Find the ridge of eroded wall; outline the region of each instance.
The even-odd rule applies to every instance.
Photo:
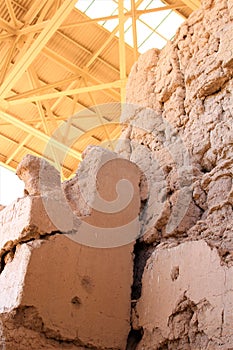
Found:
[[[93,147],[85,152],[85,157],[74,178],[61,184],[59,172],[43,159],[28,154],[17,167],[17,174],[25,183],[25,196],[18,199],[0,212],[0,288],[1,292],[0,305],[0,350],[58,350],[62,349],[83,350],[125,350],[128,334],[130,330],[131,286],[133,278],[133,247],[137,231],[133,232],[138,226],[137,221],[140,205],[140,184],[141,172],[136,165],[120,157],[115,153],[97,147]],[[98,191],[109,206],[117,198],[116,185],[121,178],[130,178],[132,193],[130,203],[118,203],[118,210],[109,211],[103,218],[102,207],[94,206]],[[125,239],[125,234],[121,231],[121,227],[131,230],[130,240]],[[114,174],[109,178],[112,170]]]
[[[233,269],[233,189],[232,185],[233,171],[233,10],[232,1],[222,0],[207,0],[202,2],[202,8],[192,14],[188,20],[180,27],[174,39],[161,51],[153,49],[142,55],[132,69],[127,86],[127,101],[121,120],[125,125],[121,140],[118,146],[118,152],[138,165],[144,173],[149,185],[148,197],[141,213],[141,236],[137,243],[134,275],[135,279],[132,293],[134,297],[132,315],[132,331],[139,332],[144,335],[136,348],[141,350],[190,349],[226,350],[233,348],[233,295],[232,291]]]

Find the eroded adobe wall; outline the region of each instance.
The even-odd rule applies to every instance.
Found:
[[[77,350],[88,349],[97,350],[106,349],[125,350],[130,329],[131,287],[133,280],[133,247],[138,231],[133,232],[138,226],[138,215],[140,208],[140,190],[141,172],[135,164],[120,158],[114,153],[95,147],[86,151],[85,157],[75,177],[61,185],[59,172],[45,161],[30,155],[26,156],[18,166],[17,174],[25,183],[25,197],[17,200],[0,211],[0,350],[53,350],[68,349]],[[106,202],[109,206],[117,198],[116,185],[119,180],[130,178],[132,194],[129,204],[116,202],[118,210],[108,211],[103,219],[102,211]],[[131,230],[130,240],[125,240],[125,231],[120,232],[122,227]],[[97,186],[104,203],[95,203]]]
[[[103,232],[106,224],[106,213],[98,218],[93,205],[93,190],[96,186],[92,174],[106,153],[97,149],[87,155],[75,179],[64,184],[62,193],[59,174],[44,163],[46,178],[42,192],[38,182],[39,174],[38,161],[31,157],[24,159],[18,170],[18,174],[25,182],[25,196],[0,212],[1,233],[0,238],[0,253],[1,261],[0,286],[1,290],[0,311],[1,348],[5,350],[52,349],[125,349],[128,336],[127,350],[198,350],[228,350],[233,348],[233,264],[232,161],[233,95],[232,91],[233,57],[233,8],[232,1],[211,1],[205,0],[200,11],[193,13],[189,20],[181,26],[173,42],[167,45],[162,51],[152,50],[141,56],[133,68],[128,83],[127,105],[122,115],[122,122],[126,124],[118,149],[119,154],[137,164],[143,170],[144,175],[128,162],[117,160],[114,170],[110,169],[98,179],[100,191],[108,202],[116,198],[115,184],[118,180],[117,171],[123,169],[122,177],[133,184],[133,200],[126,212],[114,217],[110,211],[107,215],[117,235],[103,237],[102,242],[108,245],[104,248],[83,245],[86,235],[76,217],[82,218],[91,227],[100,227]],[[141,236],[134,247],[138,223],[134,221],[140,211]],[[90,188],[86,198],[89,206],[81,197],[82,188]],[[111,174],[115,174],[110,188],[104,188]],[[73,220],[78,238],[74,240]],[[68,202],[73,214],[65,207]],[[88,237],[93,239],[93,230]],[[83,185],[77,185],[80,178]]]
[[[191,349],[225,350],[233,348],[233,294],[232,290],[233,272],[233,189],[232,184],[233,168],[233,3],[229,0],[207,0],[202,2],[202,8],[194,13],[179,29],[173,42],[168,44],[162,51],[152,50],[139,57],[130,74],[127,90],[127,105],[122,115],[122,121],[125,127],[118,150],[121,155],[134,162],[142,169],[149,185],[149,193],[141,214],[141,237],[135,248],[135,279],[132,293],[133,301],[132,317],[133,327],[132,336],[140,333],[144,335],[136,348],[140,350]]]

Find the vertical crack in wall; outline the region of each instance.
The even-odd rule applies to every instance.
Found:
[[[131,328],[127,341],[126,350],[134,350],[136,349],[138,344],[142,338],[143,336],[143,329],[141,328],[137,330],[135,330]]]
[[[133,278],[132,293],[131,298],[132,296],[132,301],[138,300],[141,296],[142,288],[142,278],[145,266],[148,259],[151,255],[154,249],[154,247],[145,243],[145,242],[138,239],[135,244],[134,249],[134,265]]]
[[[131,290],[131,329],[129,333],[127,341],[126,350],[134,350],[142,338],[144,332],[142,327],[135,327],[133,320],[133,314],[136,315],[136,305],[138,300],[141,296],[142,290],[142,278],[145,266],[147,261],[151,255],[154,249],[154,247],[145,243],[139,239],[135,243],[133,255],[134,254],[133,282]]]

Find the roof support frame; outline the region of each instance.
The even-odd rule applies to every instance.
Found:
[[[56,121],[66,120],[69,116],[58,116],[54,111],[55,109],[61,101],[61,99],[65,97],[66,98],[73,101],[75,99],[71,96],[69,95],[67,96],[62,96],[57,99],[51,107],[50,105],[50,109],[53,113],[53,115]],[[83,109],[88,110],[91,114],[95,114],[91,108],[83,104],[79,101],[76,101],[76,105],[82,108]],[[40,84],[44,86],[46,89],[47,83],[40,78],[38,77]],[[16,94],[18,93],[14,91],[15,95],[11,96],[9,99],[17,99],[17,96],[22,94]],[[73,85],[74,81],[66,88],[69,89],[73,88],[72,83]],[[57,91],[55,92],[60,92],[60,91],[57,87],[53,87],[53,90]],[[46,121],[51,121],[50,117],[47,117]],[[25,94],[24,98],[25,97],[27,96],[27,91]],[[7,103],[8,99],[5,100]],[[33,92],[33,90],[29,90],[32,92]],[[1,123],[0,123],[1,126],[3,124]],[[37,91],[36,88],[35,91]],[[29,97],[31,95],[30,93]],[[60,81],[63,82],[65,81]]]
[[[30,9],[29,8],[25,15],[23,19],[24,23],[29,24],[31,24],[34,20],[45,4],[46,4],[47,0],[35,0],[33,3],[33,4]]]
[[[62,151],[68,153],[68,154],[76,159],[81,160],[81,153],[71,149],[62,143],[47,135],[39,130],[34,128],[15,117],[5,111],[1,110],[3,111],[0,111],[0,118],[5,120],[9,122],[27,133],[32,135],[43,141],[47,144],[50,144]]]
[[[60,30],[58,30],[57,33],[61,35],[66,39],[73,43],[76,46],[80,48],[87,53],[91,55],[93,54],[93,53],[82,45],[75,41],[71,38],[65,33],[64,33]],[[109,63],[101,58],[102,57],[99,57],[96,59],[110,68],[114,70],[118,73],[119,73],[119,69]]]
[[[15,160],[13,159],[22,148],[23,148],[28,152],[35,155],[36,156],[43,157],[50,161],[50,159],[45,157],[47,156],[45,155],[44,155],[26,146],[26,142],[24,142],[28,136],[29,138],[31,135],[26,136],[26,137],[25,139],[20,142],[13,140],[0,133],[0,139],[1,137],[8,141],[13,143],[16,145],[16,149],[14,151],[11,155],[11,156],[6,159],[5,163],[1,162],[0,161],[0,165],[12,171],[15,171],[15,169],[9,165],[11,161]],[[64,169],[70,173],[70,175],[73,173],[72,169],[71,169],[64,165],[62,165]]]
[[[47,47],[45,47],[42,51],[43,54],[53,60],[57,63],[64,67],[71,72],[75,74],[81,74],[81,75],[86,77],[88,81],[93,83],[96,84],[104,84],[104,82],[97,78],[93,76],[86,70],[77,66],[62,56],[58,56],[55,51],[54,51]],[[109,92],[105,92],[108,96],[116,100],[117,101],[119,101],[120,94],[116,91],[112,89],[111,88]]]
[[[37,101],[36,103],[38,108],[44,130],[47,135],[50,135],[50,131],[46,122],[46,118],[42,102],[41,101]],[[38,87],[40,84],[38,77],[33,67],[31,65],[28,69],[28,73],[30,81],[31,81],[32,87]],[[56,165],[56,168],[59,169],[60,165],[60,163],[56,152],[53,147],[50,147],[51,152],[53,156],[53,159]],[[44,105],[47,112],[50,117],[54,122],[54,117],[49,105],[48,106],[48,101],[44,101]],[[56,127],[57,127],[57,123],[55,122],[56,123]]]
[[[119,80],[111,82],[95,85],[78,88],[50,93],[39,95],[35,95],[23,98],[18,99],[10,100],[10,98],[6,100],[7,103],[11,105],[16,105],[24,103],[28,103],[33,102],[47,100],[52,99],[63,96],[81,94],[81,93],[85,93],[102,90],[116,88],[121,88],[122,86],[122,80]]]
[[[30,65],[33,61],[38,55],[49,40],[74,7],[76,0],[64,0],[63,4],[60,7],[47,26],[43,30],[25,54],[20,60],[13,68],[11,72],[0,88],[0,94],[1,98],[5,98],[10,90],[19,79],[25,71]]]
[[[42,123],[44,130],[46,134],[49,134],[49,131],[48,126],[46,122],[46,119],[43,106],[41,101],[37,101],[36,103],[38,110]],[[29,66],[27,70],[29,81],[31,84],[32,88],[36,88],[38,85],[38,78],[32,66],[30,68]]]
[[[13,22],[14,27],[18,27],[17,26],[19,22],[16,17],[12,4],[11,0],[5,0],[6,5],[11,18],[11,22]]]
[[[198,9],[197,2],[198,1],[190,0],[182,0],[183,3],[191,9],[193,10],[193,11]],[[200,6],[200,2],[199,0],[199,4]]]
[[[39,93],[45,92],[49,90],[57,88],[65,84],[72,82],[76,80],[81,76],[79,75],[75,75],[71,77],[54,83],[44,85],[27,91],[10,97],[5,99],[7,100],[5,101],[11,101],[18,100],[22,98],[29,97]]]
[[[9,164],[15,157],[18,153],[26,144],[27,143],[30,141],[33,136],[30,134],[29,133],[26,137],[19,142],[16,148],[7,159],[5,163],[8,165],[9,165]],[[42,122],[38,123],[37,122],[36,128],[40,127],[41,123]]]
[[[0,85],[2,84],[6,76],[7,72],[9,69],[13,55],[14,55],[17,44],[18,38],[15,36],[13,36],[11,41],[12,43],[10,47],[9,51],[8,51],[3,64],[0,74]]]
[[[134,58],[135,63],[138,58],[138,50],[137,33],[137,19],[136,12],[135,1],[133,0],[131,0],[131,4],[132,20],[132,28],[133,40]]]
[[[10,24],[2,18],[0,18],[0,28],[1,28],[8,32],[9,33],[14,35],[15,33],[15,28]]]
[[[88,93],[90,98],[92,102],[95,107],[97,116],[99,121],[100,121],[101,126],[103,127],[106,138],[110,144],[111,145],[111,149],[113,150],[113,146],[112,144],[110,135],[108,131],[104,122],[103,121],[102,115],[99,108],[97,103],[96,102],[95,98],[91,92]],[[85,84],[87,85],[87,82],[84,77],[83,79]]]
[[[26,26],[26,25],[17,30],[16,34],[19,35],[26,35],[30,33],[34,33],[39,32],[44,29],[47,24],[48,26],[49,21],[47,20],[43,21],[38,23],[32,24]]]
[[[67,16],[70,4],[74,0],[31,0],[31,5],[27,2],[28,9],[18,4],[17,0],[3,0],[8,8],[9,22],[0,19],[0,39],[5,41],[1,44],[2,52],[2,70],[0,76],[0,125],[15,125],[14,130],[18,132],[18,137],[12,132],[6,133],[12,143],[5,141],[5,145],[10,145],[10,149],[15,149],[10,156],[10,151],[2,152],[2,159],[6,159],[6,167],[15,166],[19,160],[19,153],[21,149],[27,149],[32,153],[42,156],[39,146],[50,142],[50,131],[53,132],[53,121],[57,130],[62,120],[66,120],[68,113],[73,113],[83,107],[79,100],[96,105],[95,97],[100,95],[93,92],[103,90],[103,101],[108,96],[113,100],[124,101],[126,78],[124,24],[128,18],[132,18],[132,27],[134,47],[134,59],[138,58],[136,21],[144,14],[173,9],[185,8],[183,14],[190,12],[189,8],[196,9],[199,0],[166,0],[173,3],[159,8],[140,10],[136,9],[143,0],[131,0],[131,8],[128,12],[124,7],[124,0],[117,0],[120,9],[118,15],[109,16],[87,20],[81,21],[77,23],[62,24],[66,16],[62,12],[59,19],[60,23],[55,22],[51,25],[62,6],[66,3]],[[108,41],[96,50],[90,47],[86,48],[79,43],[80,39],[65,29],[107,19],[118,19],[120,24],[114,29],[115,33],[109,35]],[[60,69],[61,79],[70,76],[69,72],[73,73],[72,77],[47,85],[47,71],[43,71],[42,64],[48,60],[43,58],[43,62],[34,59],[38,54],[45,55],[54,66],[58,68],[55,63],[66,69]],[[74,152],[67,147],[69,137],[65,137],[63,131],[54,142],[54,149],[61,149],[76,159],[80,159],[81,149],[76,143]],[[109,63],[104,60],[106,49],[114,42],[114,50],[117,39],[115,35],[119,29],[119,69],[113,66],[108,57]],[[58,43],[62,36],[68,42],[67,49],[63,56],[62,50],[52,49],[45,36],[46,29],[51,37],[55,34]],[[91,72],[95,72],[95,66],[91,67],[96,60],[103,63],[98,67],[102,70],[108,66],[113,72],[113,82],[108,82],[111,78],[107,76],[99,79],[94,77]],[[115,130],[107,129],[104,134],[104,122],[99,134],[87,137],[96,137],[96,141],[111,140],[112,136],[119,133],[119,127]],[[77,67],[70,55],[76,47],[82,50],[84,66],[89,55],[89,61],[85,67]],[[41,47],[30,63],[22,61],[36,41]],[[98,121],[104,119],[98,111],[97,105],[94,112],[90,107],[90,112],[81,113],[82,118],[88,118],[92,123],[92,116]],[[70,118],[70,126],[80,129],[80,134],[86,133],[87,126],[82,129],[80,121],[74,122]],[[33,111],[31,117],[27,115],[26,121],[20,116],[21,109],[25,111]],[[29,90],[21,94],[16,91],[23,91],[20,77]],[[32,144],[33,137],[42,141],[36,147],[36,142]],[[31,86],[27,86],[26,73],[28,75]],[[85,86],[77,86],[80,81],[85,82]],[[47,156],[54,159],[52,155],[53,148]],[[69,11],[78,11],[72,5]],[[9,47],[10,38],[15,47]],[[49,81],[54,81],[58,77],[54,75]],[[31,103],[24,109],[23,103]],[[8,54],[3,54],[6,46]],[[90,98],[86,95],[79,97],[79,94],[88,94]],[[19,109],[14,107],[22,103]],[[52,100],[56,95],[56,103]],[[16,117],[13,110],[17,110]],[[44,79],[38,76],[37,71]],[[75,169],[66,169],[71,172]],[[67,92],[60,91],[65,88]],[[64,101],[66,108],[62,107]],[[35,147],[36,151],[29,149]],[[102,76],[100,71],[97,76]],[[42,38],[39,43],[38,38]],[[98,45],[102,45],[100,40]],[[31,65],[35,61],[35,66]],[[76,16],[72,17],[75,21]]]
[[[169,10],[182,8],[188,6],[183,2],[177,2],[177,4],[172,5],[168,5],[161,7],[154,8],[142,10],[136,10],[135,8],[135,14],[136,18],[144,14],[157,12]],[[82,21],[74,23],[66,24],[62,25],[60,28],[61,30],[80,26],[94,22],[105,21],[107,20],[118,19],[118,15],[112,15],[108,16],[100,17],[96,18],[92,18]],[[124,15],[126,19],[133,16],[133,11],[131,10],[132,11],[127,11]],[[136,6],[135,1],[134,4]]]
[[[121,88],[121,102],[124,103],[125,101],[125,96],[126,90],[125,90],[127,74],[126,73],[126,56],[125,47],[124,28],[125,19],[124,16],[124,0],[118,0],[119,21],[119,53],[120,73],[120,80],[122,81]]]

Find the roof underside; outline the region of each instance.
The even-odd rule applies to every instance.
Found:
[[[134,62],[143,48],[156,47],[156,43],[139,42],[139,33],[144,32],[142,25],[149,27],[148,38],[159,36],[166,42],[173,34],[166,38],[166,28],[165,17],[169,20],[168,15],[177,13],[186,19],[192,11],[200,6],[200,0],[165,1],[154,8],[155,0],[93,0],[79,0],[80,4],[75,0],[3,0],[0,5],[0,49],[1,53],[0,70],[0,163],[11,169],[15,169],[23,156],[29,153],[39,156],[45,156],[58,165],[62,165],[64,178],[71,176],[77,168],[83,150],[90,144],[112,148],[121,131],[118,121],[124,96],[127,77]],[[77,8],[85,5],[87,2],[100,8],[95,18],[89,18],[86,6],[86,14]],[[100,15],[105,1],[115,2],[116,9],[108,15]],[[117,20],[116,26],[110,31],[106,29],[110,22]],[[152,25],[154,19],[168,11],[166,16],[162,15],[159,22]],[[176,19],[171,15],[169,25]],[[132,43],[132,47],[124,41]],[[162,31],[162,21],[165,29]]]

